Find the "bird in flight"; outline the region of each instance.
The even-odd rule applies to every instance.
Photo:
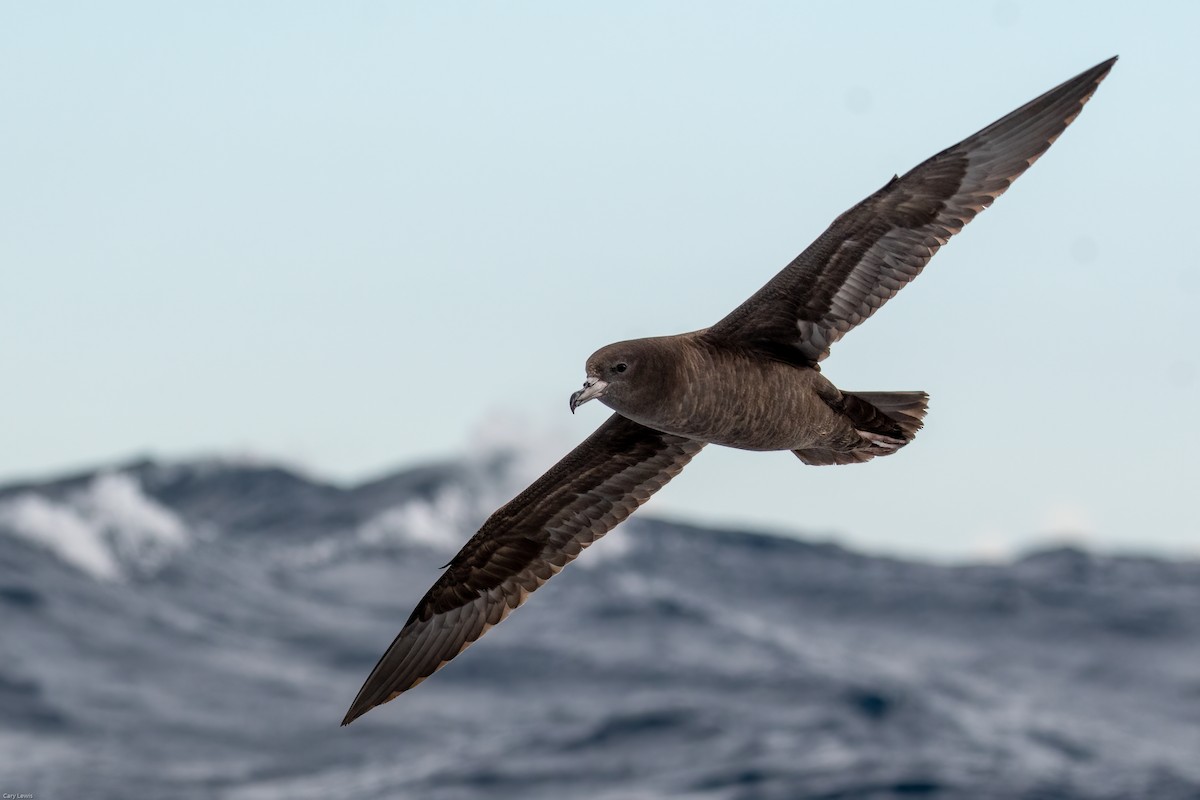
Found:
[[[757,451],[792,450],[806,465],[853,464],[892,454],[910,442],[922,424],[928,396],[923,392],[852,392],[840,390],[821,374],[819,365],[836,341],[870,316],[916,276],[944,243],[991,203],[1052,144],[1077,115],[1116,61],[1114,57],[1076,76],[886,184],[843,214],[814,242],[748,300],[710,328],[685,334],[620,342],[601,348],[587,360],[584,387],[570,396],[570,409],[596,399],[615,412],[589,437],[519,495],[494,513],[464,546],[419,603],[367,679],[343,720],[343,725],[421,683],[524,602],[529,595],[670,481],[708,443]]]

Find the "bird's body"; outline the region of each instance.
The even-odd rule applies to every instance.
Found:
[[[865,320],[918,275],[941,246],[1008,188],[1069,126],[1115,62],[1115,57],[1067,81],[891,181],[846,212],[756,294],[708,329],[686,334],[620,342],[600,349],[587,360],[585,386],[571,396],[571,409],[596,398],[617,412],[526,490],[494,513],[454,558],[419,603],[354,700],[342,724],[416,686],[508,615],[530,594],[666,484],[709,443],[749,450],[791,450],[808,465],[850,464],[893,453],[913,439],[925,415],[927,396],[922,392],[842,392],[822,375],[818,364],[843,335]]]
[[[859,404],[847,404],[844,394],[814,367],[794,365],[765,355],[751,347],[725,344],[701,332],[620,342],[606,347],[589,360],[588,374],[602,371],[604,362],[625,363],[628,369],[646,368],[640,382],[642,391],[629,395],[615,392],[611,384],[599,399],[622,416],[656,430],[707,443],[754,451],[826,449],[834,452],[882,454],[880,446],[862,426],[880,427],[878,422],[871,426]]]

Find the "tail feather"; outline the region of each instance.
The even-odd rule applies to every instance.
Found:
[[[912,440],[917,432],[923,425],[923,419],[927,411],[928,393],[918,391],[916,392],[861,392],[847,393],[869,404],[892,420],[901,429],[905,443]]]
[[[861,445],[849,450],[834,450],[826,448],[809,448],[792,451],[807,465],[824,465],[861,463],[878,456],[889,455],[910,442],[923,425],[923,419],[927,409],[928,395],[924,392],[843,392],[839,410],[846,415],[862,438]]]

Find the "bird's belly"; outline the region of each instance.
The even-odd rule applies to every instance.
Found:
[[[735,372],[735,379],[721,380],[721,391],[715,393],[711,382],[701,391],[684,391],[677,397],[665,398],[664,406],[671,411],[659,419],[634,419],[640,423],[659,430],[705,442],[754,451],[792,450],[810,447],[842,433],[847,426],[845,419],[830,408],[817,393],[818,386],[827,382],[818,372],[784,365],[766,368],[756,366]]]

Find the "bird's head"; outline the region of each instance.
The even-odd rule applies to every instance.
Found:
[[[600,398],[604,404],[619,412],[640,407],[641,403],[657,394],[665,366],[661,349],[653,339],[640,339],[610,344],[593,353],[585,363],[586,379],[581,390],[574,392],[570,398],[570,407],[573,413],[577,407],[590,400]]]

